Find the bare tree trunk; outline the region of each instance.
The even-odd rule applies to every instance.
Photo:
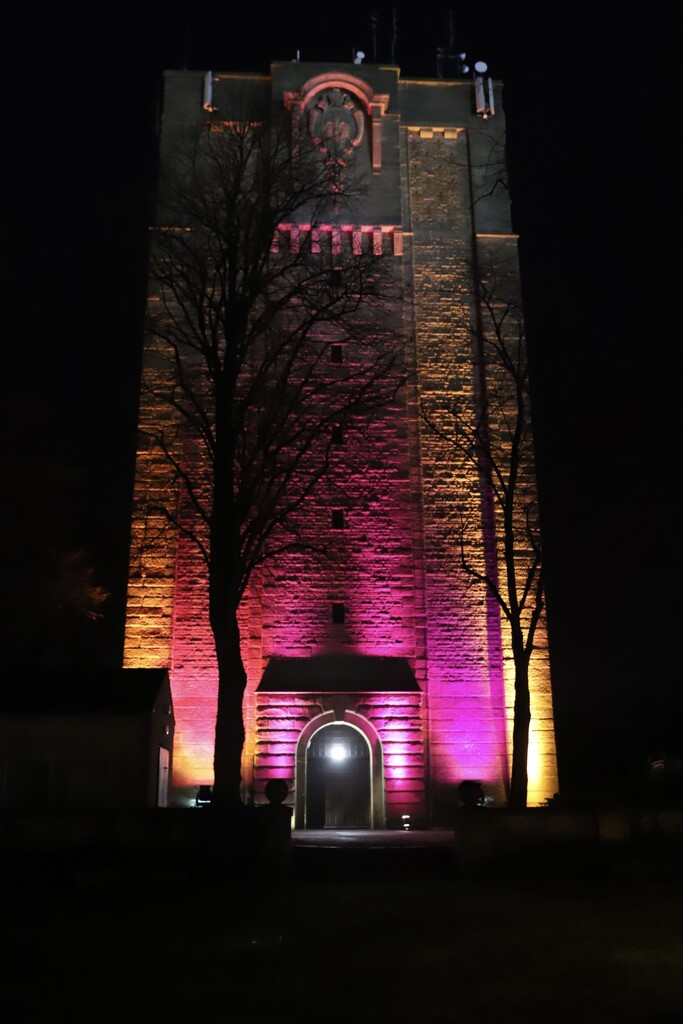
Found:
[[[218,666],[219,683],[214,756],[214,781],[212,805],[219,808],[237,806],[241,801],[241,758],[245,735],[243,719],[243,697],[246,685],[246,673],[241,655],[240,638],[236,615],[225,608],[222,622],[214,629]]]
[[[218,697],[214,757],[214,782],[212,804],[221,808],[240,804],[241,770],[241,758],[245,735],[242,704],[247,679],[241,653],[240,631],[237,616],[239,604],[237,578],[240,564],[231,556],[229,540],[224,534],[212,542],[209,588],[209,617],[215,645],[218,671]]]
[[[245,735],[243,716],[243,699],[247,678],[242,658],[238,616],[241,571],[239,527],[233,514],[231,450],[227,458],[224,450],[219,450],[215,475],[211,524],[211,542],[209,568],[209,617],[215,645],[218,671],[218,700],[215,736],[213,806],[222,808],[241,804],[241,758]]]
[[[530,699],[528,673],[528,661],[524,650],[521,636],[513,638],[513,653],[515,668],[515,692],[513,726],[513,740],[512,763],[509,803],[510,808],[516,810],[526,809],[527,804],[528,780],[528,770],[527,766],[530,723]]]

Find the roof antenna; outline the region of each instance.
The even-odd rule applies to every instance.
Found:
[[[396,48],[398,36],[398,18],[397,9],[395,6],[392,10],[392,30],[391,53],[391,64],[396,65]]]
[[[447,47],[438,47],[437,52],[437,77],[441,79],[455,77],[467,73],[468,69],[465,64],[466,53],[455,53],[455,22],[453,9],[449,7],[448,14],[449,31]]]
[[[370,19],[373,39],[373,62],[377,64],[377,31],[379,20],[377,12],[373,10],[370,15]]]

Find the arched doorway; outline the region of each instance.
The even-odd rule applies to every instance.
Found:
[[[306,828],[355,828],[370,827],[372,818],[371,784],[371,754],[368,741],[361,731],[346,723],[336,722],[323,726],[312,736],[306,750]]]

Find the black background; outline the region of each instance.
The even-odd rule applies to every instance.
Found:
[[[238,9],[226,3],[158,3],[77,9],[38,3],[13,20],[6,40],[5,333],[3,390],[4,521],[3,525],[5,662],[120,664],[145,283],[146,230],[151,208],[163,68],[266,71],[274,59],[350,60],[354,48],[387,63],[391,57],[391,9],[397,8],[396,60],[405,76],[436,76],[436,48],[449,42],[449,9],[454,13],[455,48],[488,61],[491,74],[504,80],[514,224],[519,236],[530,348],[561,775],[565,789],[619,788],[644,771],[648,758],[682,750],[683,699],[679,664],[679,426],[678,369],[680,262],[678,202],[681,105],[676,44],[681,28],[658,2],[626,17],[623,4],[601,4],[589,15],[581,5],[492,3],[260,4]],[[84,547],[97,579],[111,593],[102,621],[47,629],[34,583],[50,549]],[[373,38],[369,12],[380,18]]]

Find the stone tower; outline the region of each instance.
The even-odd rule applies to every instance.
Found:
[[[402,344],[407,383],[358,436],[343,442],[330,460],[330,485],[315,492],[305,506],[305,524],[321,542],[307,551],[278,553],[255,569],[239,609],[242,655],[248,679],[244,705],[246,732],[242,771],[245,799],[261,802],[269,778],[286,779],[297,827],[394,827],[447,823],[457,802],[456,789],[462,780],[478,780],[494,800],[503,801],[510,777],[514,672],[510,628],[500,604],[481,578],[505,582],[505,524],[490,470],[464,441],[468,431],[504,451],[511,409],[501,397],[504,371],[484,346],[509,329],[519,350],[524,344],[519,310],[516,238],[511,229],[504,177],[504,121],[492,80],[432,81],[401,79],[398,67],[276,63],[268,76],[167,72],[160,148],[162,175],[171,159],[170,140],[186,127],[207,123],[217,131],[246,94],[264,119],[285,124],[294,161],[305,147],[324,152],[330,138],[344,150],[344,163],[365,185],[341,220],[319,225],[308,244],[376,254],[390,262],[400,285],[388,317]],[[206,571],[191,537],[162,523],[158,508],[171,506],[184,515],[177,471],[150,440],[173,412],[154,398],[155,349],[149,341],[144,360],[125,650],[126,666],[169,668],[176,721],[173,779],[176,803],[190,802],[199,784],[211,785],[218,674],[207,612]],[[540,616],[529,666],[531,714],[528,760],[529,804],[541,803],[558,789],[546,625]],[[518,466],[519,516],[535,506],[533,452],[528,445]],[[293,251],[311,231],[310,223],[280,223],[272,249]],[[344,349],[328,336],[330,383]]]

